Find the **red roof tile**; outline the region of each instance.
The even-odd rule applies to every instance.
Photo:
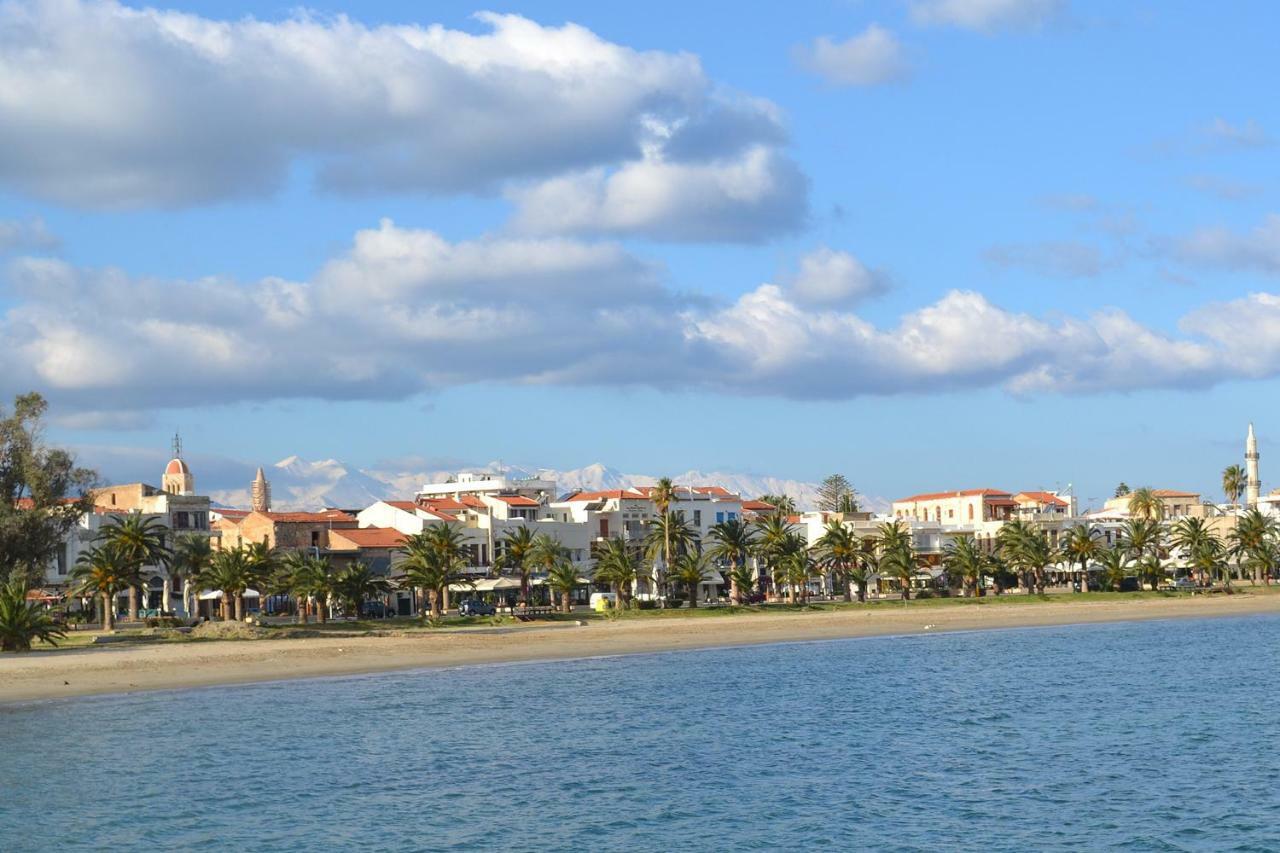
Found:
[[[584,501],[592,501],[612,499],[646,500],[645,496],[636,491],[628,490],[608,490],[604,491],[584,491],[573,493],[565,498],[565,502]]]
[[[1195,493],[1170,489],[1153,489],[1152,494],[1158,497],[1198,497],[1200,493]]]
[[[537,501],[524,496],[514,495],[515,496],[501,495],[494,495],[493,498],[503,502],[511,506],[530,507],[536,507],[540,505]]]
[[[407,538],[403,533],[393,528],[368,527],[333,531],[330,538],[331,549],[336,550],[331,546],[335,539],[345,540],[360,548],[395,548],[402,544]]]
[[[451,497],[439,497],[437,498],[423,498],[421,502],[421,506],[437,510],[457,511],[466,509],[467,505]]]
[[[1022,498],[1042,504],[1058,506],[1068,506],[1067,502],[1054,494],[1042,491],[1023,491],[1014,496],[1015,501]]]

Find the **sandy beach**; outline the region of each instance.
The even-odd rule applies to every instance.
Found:
[[[305,638],[91,646],[0,657],[0,703],[103,694],[490,663],[561,659],[793,641],[1153,619],[1237,616],[1280,612],[1280,594],[1125,600],[1108,599],[1019,604],[849,608],[833,611],[794,613],[758,613],[699,618],[632,619],[413,632],[392,636],[325,636]]]

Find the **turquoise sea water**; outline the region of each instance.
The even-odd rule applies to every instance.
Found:
[[[973,849],[1280,850],[1280,617],[1254,617],[868,639],[408,673],[53,702],[0,710],[0,849],[471,850]]]

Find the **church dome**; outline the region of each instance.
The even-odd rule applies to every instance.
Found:
[[[190,470],[185,461],[179,458],[173,458],[167,465],[164,473],[167,475],[185,475],[190,474]]]

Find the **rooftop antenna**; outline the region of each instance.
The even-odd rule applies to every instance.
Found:
[[[181,441],[179,432],[175,430],[172,442],[173,458],[181,458]]]

